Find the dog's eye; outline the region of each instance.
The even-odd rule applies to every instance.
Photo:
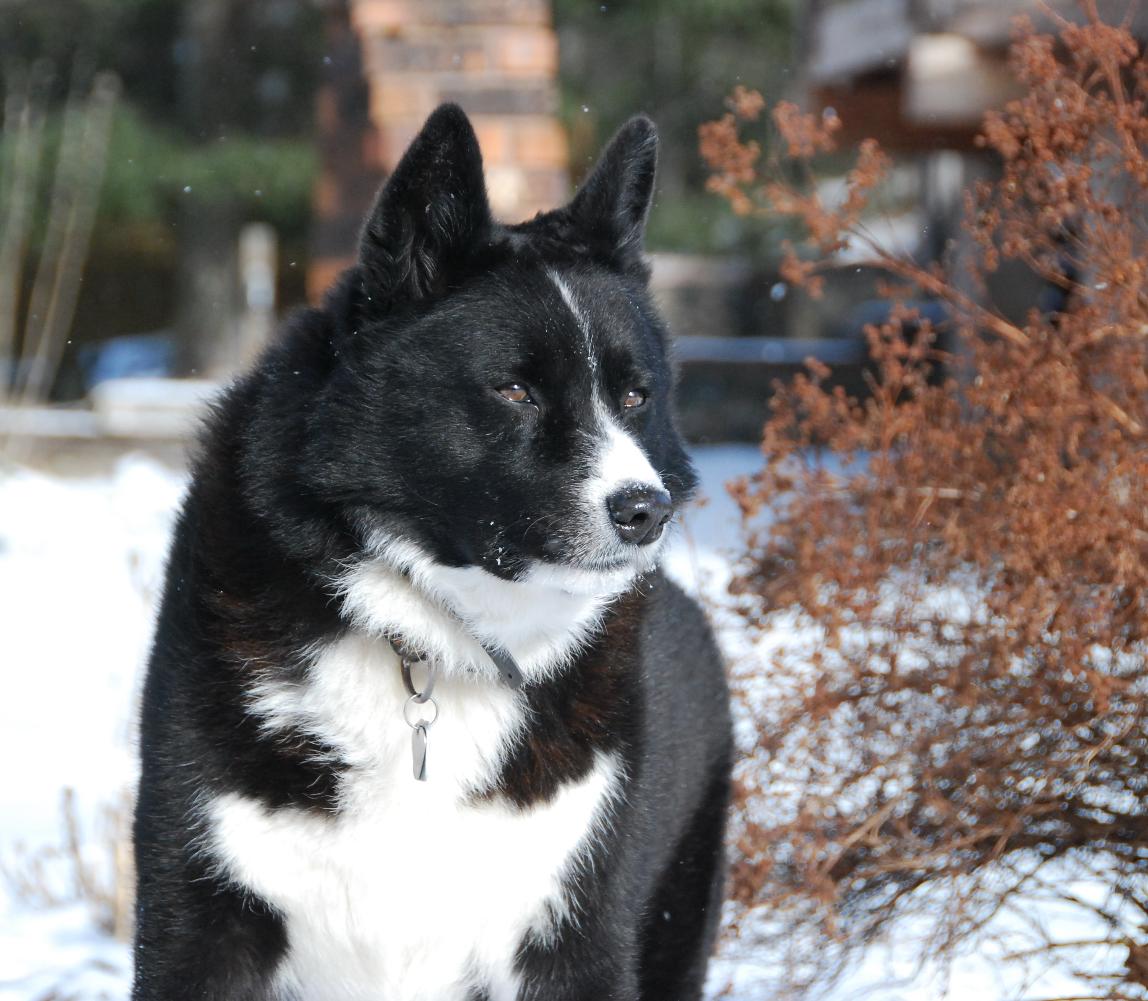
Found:
[[[522,385],[517,383],[513,383],[504,386],[498,387],[497,392],[505,399],[510,402],[518,404],[534,404],[535,402],[527,389]]]
[[[631,409],[643,406],[647,400],[647,396],[644,390],[638,389],[629,389],[624,397],[622,405],[626,409]]]

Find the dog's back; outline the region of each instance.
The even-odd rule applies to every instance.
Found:
[[[628,124],[570,206],[514,228],[490,220],[474,134],[457,108],[437,111],[389,182],[366,226],[360,258],[321,308],[294,317],[254,371],[229,391],[212,417],[175,539],[144,699],[141,780],[136,826],[139,885],[135,999],[696,999],[720,909],[730,745],[727,697],[721,664],[701,611],[656,568],[666,524],[695,482],[673,424],[666,336],[649,301],[640,239],[653,182],[654,136],[648,121]]]

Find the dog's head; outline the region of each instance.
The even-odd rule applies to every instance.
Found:
[[[551,579],[571,589],[594,591],[652,568],[673,512],[687,497],[696,482],[673,421],[667,335],[650,301],[641,239],[654,185],[657,135],[650,120],[635,117],[620,130],[570,204],[517,226],[501,226],[489,214],[478,142],[463,111],[447,104],[432,115],[381,192],[363,230],[358,262],[327,306],[335,313],[334,362],[314,413],[307,462],[320,491],[352,513],[365,548],[422,554],[441,566],[479,568],[503,580]]]

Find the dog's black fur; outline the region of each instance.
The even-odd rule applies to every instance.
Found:
[[[477,566],[504,580],[517,580],[532,564],[586,562],[577,531],[582,438],[595,392],[615,401],[629,386],[642,386],[647,404],[614,416],[641,445],[678,506],[689,496],[695,480],[673,423],[666,334],[650,301],[640,240],[654,184],[655,136],[651,123],[638,117],[624,127],[572,203],[519,226],[501,226],[490,219],[476,139],[462,111],[445,105],[431,119],[390,180],[365,227],[359,263],[345,274],[322,306],[293,316],[254,369],[227,392],[211,417],[174,540],[142,712],[142,770],[135,829],[139,882],[134,1001],[276,999],[272,975],[290,946],[287,924],[271,905],[229,879],[212,856],[202,805],[218,794],[240,792],[274,810],[313,811],[336,818],[347,762],[312,733],[268,735],[249,709],[252,682],[268,676],[306,684],[310,651],[352,629],[333,580],[366,555],[365,533],[376,526],[417,545],[444,566]],[[562,672],[522,688],[532,722],[483,796],[528,809],[589,772],[596,752],[615,751],[624,763],[623,791],[567,891],[581,920],[547,944],[524,940],[516,951],[522,998],[672,1001],[698,998],[721,904],[723,836],[731,754],[726,687],[711,633],[697,606],[656,570],[613,601],[601,626]],[[586,367],[585,350],[545,273],[550,267],[572,276],[594,335],[598,367]],[[514,405],[492,390],[509,381],[531,387],[538,405]],[[486,984],[474,983],[473,998],[488,997]]]

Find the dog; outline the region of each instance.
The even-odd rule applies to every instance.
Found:
[[[174,537],[142,703],[140,781],[134,831],[138,878],[134,1001],[576,1001],[684,1001],[699,998],[723,900],[725,818],[730,788],[731,726],[724,670],[704,614],[657,566],[669,522],[697,485],[674,419],[667,333],[652,304],[642,237],[655,183],[657,132],[644,116],[623,125],[569,205],[512,226],[491,219],[476,134],[458,106],[443,105],[430,117],[383,188],[363,227],[358,257],[318,307],[293,315],[255,366],[224,393],[208,419]]]

